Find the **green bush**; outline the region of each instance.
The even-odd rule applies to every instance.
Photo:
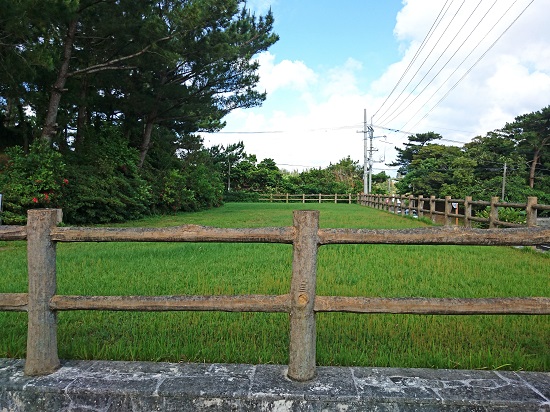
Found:
[[[65,164],[60,153],[52,149],[45,142],[37,141],[30,146],[29,153],[25,153],[20,145],[6,149],[7,162],[0,166],[0,191],[3,195],[3,204],[2,223],[7,224],[25,224],[27,209],[51,207],[55,208],[63,207],[65,201],[64,197],[68,187],[70,187],[70,180],[67,176]]]
[[[504,222],[520,224],[526,224],[526,214],[525,210],[509,207],[498,207],[498,220]],[[482,218],[489,219],[491,209],[489,205],[486,208],[476,213],[476,216]],[[480,223],[475,226],[488,227],[488,223]]]
[[[141,177],[137,166],[138,154],[137,150],[129,147],[121,132],[115,127],[107,127],[100,130],[91,129],[87,131],[86,138],[77,152],[70,152],[66,155],[70,185],[67,191],[64,206],[64,221],[77,224],[118,222],[137,219],[149,214],[152,201],[151,189],[148,183]]]

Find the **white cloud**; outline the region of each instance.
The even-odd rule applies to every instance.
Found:
[[[275,56],[269,52],[263,52],[257,58],[260,64],[259,74],[260,76],[260,81],[257,88],[262,91],[266,90],[269,94],[280,88],[289,87],[294,89],[303,90],[309,85],[315,83],[317,79],[317,75],[302,62],[298,61],[283,60],[279,63],[275,64]]]
[[[281,131],[285,133],[259,134],[223,134],[205,137],[212,144],[227,143],[244,140],[247,152],[256,154],[259,159],[270,157],[283,164],[325,167],[348,155],[363,163],[363,135],[356,132],[362,128],[363,109],[367,107],[369,116],[377,110],[403,73],[444,4],[443,0],[406,0],[398,15],[394,32],[401,44],[402,60],[389,65],[385,73],[364,90],[359,87],[360,79],[368,68],[367,62],[351,56],[347,61],[334,64],[327,69],[315,71],[302,61],[278,60],[276,56],[268,52],[260,54],[260,90],[267,90],[269,111],[262,108],[235,111],[228,116],[228,131]],[[467,39],[481,17],[465,26],[464,34],[458,35],[443,57],[436,63],[437,56],[445,52],[445,47],[457,32],[458,26],[451,26],[439,42],[425,64],[401,98],[405,98],[431,65],[435,63],[433,74],[429,74],[403,106],[395,112],[401,114],[386,126],[413,132],[435,131],[452,140],[465,141],[505,125],[519,115],[541,109],[550,103],[550,26],[546,23],[550,0],[537,0],[532,5],[457,85],[439,105],[434,106],[472,66],[531,0],[518,0],[508,16],[495,26],[494,33],[482,39],[506,8],[513,4],[513,0],[499,0],[497,12],[489,13],[478,29]],[[376,135],[387,134],[391,144],[382,144],[382,139],[377,140],[378,151],[376,159],[386,153],[387,163],[396,155],[392,147],[406,141],[407,135],[376,129]],[[479,2],[466,0],[462,10],[453,18],[464,21]],[[448,24],[461,2],[455,2],[446,17]],[[462,47],[443,69],[442,66],[463,41]],[[427,86],[428,81],[441,69],[441,73]],[[422,95],[413,102],[414,96],[425,87]],[[482,46],[467,57],[480,41]],[[428,117],[421,119],[432,107]],[[290,169],[303,167],[281,166]]]

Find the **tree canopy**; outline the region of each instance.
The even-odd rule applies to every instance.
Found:
[[[12,1],[0,0],[0,151],[4,152],[0,179],[9,211],[14,199],[25,207],[35,206],[32,201],[35,197],[12,195],[5,181],[13,179],[15,164],[32,151],[42,154],[48,147],[62,155],[64,179],[70,179],[74,216],[83,215],[78,203],[89,209],[86,213],[93,220],[109,219],[109,210],[99,213],[101,199],[130,191],[120,203],[142,202],[148,210],[175,210],[220,204],[223,190],[221,179],[209,179],[216,166],[197,133],[203,131],[217,131],[224,126],[223,118],[234,109],[259,106],[267,95],[257,90],[258,62],[253,56],[266,50],[279,39],[273,32],[272,12],[259,16],[252,14],[242,0],[132,0]],[[123,179],[138,179],[123,191],[112,179],[119,172]],[[104,181],[110,181],[111,194],[101,190]],[[103,169],[97,162],[114,164],[112,169]],[[14,152],[10,147],[21,146],[24,152]],[[212,194],[210,200],[201,199],[206,195],[200,189]],[[114,220],[128,218],[113,212]],[[98,179],[101,170],[109,175]]]
[[[417,136],[409,136],[409,143],[401,150],[396,164],[405,175],[396,186],[400,193],[431,195],[441,197],[448,195],[455,197],[473,196],[483,199],[487,199],[492,196],[502,196],[503,190],[505,199],[515,202],[524,202],[527,196],[538,196],[541,202],[550,203],[550,106],[538,111],[518,116],[502,128],[488,133],[484,136],[478,136],[461,148],[430,143],[419,145]]]

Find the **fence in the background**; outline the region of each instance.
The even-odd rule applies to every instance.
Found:
[[[511,227],[536,226],[538,212],[550,210],[550,205],[537,204],[537,197],[528,197],[526,203],[499,202],[499,197],[492,197],[490,201],[474,201],[471,196],[464,199],[455,199],[447,196],[443,199],[436,199],[434,195],[430,197],[397,195],[393,196],[372,194],[368,195],[360,194],[357,201],[362,205],[384,210],[405,216],[406,215],[425,216],[435,221],[438,217],[442,218],[445,226],[458,225],[459,221],[467,228],[472,227],[472,221],[484,224],[490,228],[503,227]],[[510,222],[499,219],[499,208],[509,208],[522,210],[522,222]],[[475,207],[479,210],[488,209],[488,217],[478,217],[473,211]]]
[[[213,228],[191,225],[168,228],[92,228],[58,227],[62,211],[55,209],[29,210],[27,227],[0,226],[0,240],[27,240],[28,280],[28,293],[0,293],[0,311],[27,311],[28,317],[27,354],[24,371],[28,375],[40,375],[52,373],[60,364],[58,356],[56,312],[70,310],[163,311],[285,312],[290,314],[290,342],[288,376],[294,380],[305,381],[314,378],[316,369],[316,312],[391,313],[424,314],[550,314],[550,297],[466,299],[448,298],[385,298],[322,296],[316,296],[317,251],[320,246],[334,244],[511,245],[527,246],[550,242],[550,228],[475,229],[435,227],[399,230],[335,229],[319,229],[319,211],[294,211],[293,227],[240,229]],[[290,292],[282,295],[210,296],[66,296],[56,294],[56,242],[219,242],[278,243],[293,244],[293,259]]]
[[[357,201],[358,195],[349,193],[345,194],[291,194],[288,193],[284,194],[261,194],[259,200],[263,202],[272,202],[295,203],[353,203]]]

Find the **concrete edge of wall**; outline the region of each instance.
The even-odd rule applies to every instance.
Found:
[[[63,361],[60,369],[51,375],[39,377],[27,377],[23,375],[24,359],[0,359],[0,411],[103,411],[211,411],[222,410],[251,411],[319,411],[324,410],[351,411],[495,411],[511,410],[532,411],[550,411],[550,373],[498,371],[448,370],[351,367],[318,367],[316,378],[306,383],[293,382],[286,377],[286,367],[281,365],[206,364],[183,364],[144,362],[78,361]]]

